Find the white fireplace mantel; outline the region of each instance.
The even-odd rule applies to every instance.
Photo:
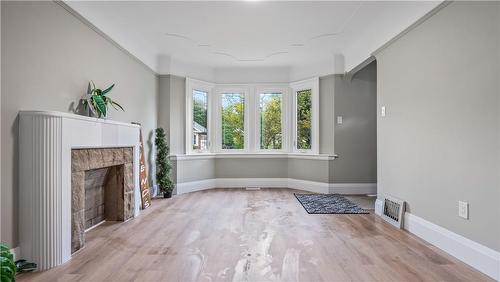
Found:
[[[139,164],[139,142],[140,126],[132,124],[118,122],[53,111],[20,111],[19,116],[19,144],[20,164],[19,181],[20,185],[19,202],[19,217],[20,245],[21,257],[37,263],[40,271],[62,264],[71,258],[71,150],[78,148],[134,147],[134,164]],[[137,165],[134,165],[134,193],[135,205],[134,216],[138,215],[140,206],[139,177]]]

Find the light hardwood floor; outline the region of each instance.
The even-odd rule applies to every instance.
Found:
[[[265,189],[258,191],[246,191],[239,189],[216,189],[180,195],[168,200],[154,200],[152,207],[142,212],[139,217],[124,223],[106,223],[88,232],[86,247],[65,264],[49,271],[19,275],[17,281],[161,281],[370,281],[490,281],[487,277],[436,248],[408,233],[394,228],[373,214],[357,215],[308,215],[292,194],[297,190],[283,189]]]

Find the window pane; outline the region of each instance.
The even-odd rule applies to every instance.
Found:
[[[207,131],[208,126],[207,122],[208,118],[207,112],[208,106],[208,93],[203,91],[193,90],[193,127],[193,150],[207,150],[208,148],[207,138],[208,130]]]
[[[235,93],[226,93],[222,95],[222,149],[244,149],[244,123],[245,101],[243,94]]]
[[[281,116],[282,108],[282,93],[268,93],[264,94],[260,94],[260,149],[273,149],[277,150],[282,149],[282,114]]]
[[[311,112],[312,104],[312,89],[303,90],[296,92],[297,106],[297,149],[311,149],[312,122],[312,110]]]

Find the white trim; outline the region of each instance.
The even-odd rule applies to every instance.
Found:
[[[20,248],[19,246],[11,249],[10,248],[10,252],[13,254],[14,260],[15,261],[19,259],[20,259]]]
[[[375,214],[379,216],[382,216],[383,211],[384,201],[377,198],[375,204]]]
[[[176,184],[176,189],[177,195],[183,194],[191,192],[199,191],[216,188],[217,187],[216,183],[216,179],[208,179],[204,180],[195,181],[180,183]]]
[[[406,211],[404,219],[404,229],[437,247],[454,257],[496,280],[500,282],[500,252],[496,251],[444,228],[417,216],[407,212]],[[375,213],[381,216],[383,205],[383,201],[377,198],[375,208]]]
[[[377,49],[371,53],[371,55],[376,57],[377,56],[384,50],[402,37],[426,21],[448,5],[454,1],[443,1],[427,13],[420,18],[415,22],[405,29],[392,38]],[[353,70],[351,68],[351,70],[349,72]]]
[[[32,116],[36,117],[40,116],[49,117],[64,118],[84,121],[91,122],[116,125],[137,128],[141,128],[141,126],[137,124],[121,122],[107,119],[92,117],[63,112],[54,111],[40,110],[23,110],[19,111],[19,116]]]
[[[291,188],[299,190],[310,191],[308,192],[327,194],[329,193],[329,185],[328,183],[312,181],[289,178],[288,181],[288,188]]]
[[[288,178],[218,178],[216,180],[217,188],[242,188],[251,187],[272,188],[287,188]]]
[[[170,160],[175,161],[181,161],[194,160],[213,159],[215,158],[215,154],[209,153],[202,154],[200,153],[201,154],[182,155],[171,155],[169,156]]]
[[[285,152],[289,151],[289,138],[287,138],[288,131],[289,117],[289,104],[288,100],[289,92],[289,87],[255,87],[254,92],[254,123],[254,151],[260,153],[278,153]],[[260,119],[261,111],[260,107],[261,97],[262,94],[275,94],[281,94],[281,125],[282,147],[281,149],[261,149],[260,139],[261,137]]]
[[[220,159],[239,158],[244,159],[248,158],[259,159],[276,158],[299,159],[316,160],[320,160],[327,161],[335,159],[339,157],[336,155],[320,154],[316,155],[308,154],[286,153],[275,153],[264,152],[260,153],[208,153],[202,154],[180,155],[171,155],[169,156],[171,160],[180,161],[194,160],[211,159]]]
[[[319,77],[315,77],[310,79],[290,83],[290,87],[292,88],[291,97],[291,103],[292,117],[291,122],[292,134],[290,134],[291,142],[292,146],[291,147],[292,151],[296,153],[302,153],[317,154],[319,151]],[[297,149],[297,109],[296,92],[303,90],[307,90],[311,88],[312,96],[312,115],[311,150],[301,150]]]
[[[410,232],[441,249],[449,254],[480,271],[494,279],[500,282],[500,253],[496,251],[453,232],[449,230],[407,212],[406,211],[404,221],[404,229]]]
[[[377,183],[331,183],[329,187],[330,188],[329,192],[335,194],[350,194],[354,195],[365,194],[376,194],[377,192]]]
[[[212,131],[212,122],[211,117],[212,115],[213,93],[214,84],[207,82],[199,80],[194,79],[187,77],[186,80],[186,91],[185,95],[186,103],[185,118],[186,122],[185,135],[185,146],[187,154],[205,154],[211,151],[212,144],[212,140],[213,136]],[[193,120],[193,103],[192,94],[194,90],[205,92],[207,93],[207,136],[208,146],[207,150],[192,150],[193,132],[192,124]]]
[[[357,183],[341,184],[342,189],[332,189],[332,184],[324,182],[313,181],[290,178],[216,178],[210,179],[179,183],[177,185],[177,194],[182,194],[191,192],[217,188],[243,188],[250,187],[273,188],[289,188],[317,193],[321,193],[326,194],[331,193],[351,195],[354,194],[369,194],[360,192],[364,189],[367,191],[372,191],[373,184]],[[333,188],[337,186],[333,183]]]
[[[219,153],[246,153],[251,151],[250,144],[250,126],[251,122],[250,113],[250,108],[254,107],[250,98],[251,96],[251,89],[247,87],[237,86],[239,85],[231,86],[227,85],[225,86],[217,85],[215,89],[214,102],[214,117],[215,138],[213,138],[215,145],[212,150]],[[239,94],[243,96],[244,112],[243,131],[244,129],[244,144],[243,149],[222,149],[222,96],[225,94]]]

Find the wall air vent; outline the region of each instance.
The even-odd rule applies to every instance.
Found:
[[[384,200],[383,210],[382,214],[382,218],[386,221],[395,226],[399,228],[403,228],[403,223],[405,207],[405,202],[402,200],[393,197],[387,196],[386,196]]]
[[[245,187],[245,190],[250,191],[256,191],[262,189],[259,187]]]

